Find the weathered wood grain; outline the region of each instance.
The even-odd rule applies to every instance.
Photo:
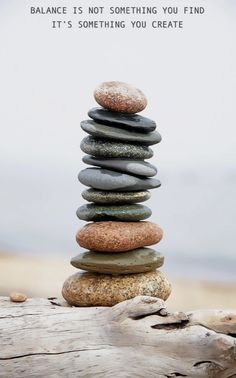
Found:
[[[231,378],[236,377],[236,310],[232,311],[203,310],[190,313],[180,313],[168,314],[163,301],[153,297],[137,297],[131,300],[123,302],[111,308],[100,307],[80,308],[70,307],[60,303],[55,299],[30,299],[23,303],[10,303],[9,298],[0,297],[0,378],[63,377],[88,377],[105,378],[114,377],[167,378],[184,376],[194,378],[200,377]]]

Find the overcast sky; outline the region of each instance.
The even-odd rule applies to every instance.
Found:
[[[29,9],[32,1],[1,0],[1,108],[1,155],[5,159],[17,160],[22,159],[46,159],[74,159],[77,154],[76,148],[81,135],[78,122],[86,116],[87,109],[95,105],[92,94],[94,87],[100,82],[106,80],[121,80],[129,82],[141,88],[148,97],[148,106],[144,114],[155,119],[164,138],[161,150],[161,159],[172,166],[176,164],[189,165],[208,162],[231,164],[235,157],[235,27],[235,5],[233,1],[210,0],[195,2],[200,5],[205,4],[206,11],[205,15],[184,17],[184,30],[95,30],[88,31],[51,29],[51,18],[60,19],[60,16],[49,17],[29,14]],[[33,5],[87,5],[86,1],[44,1],[35,1]],[[170,4],[183,4],[183,1],[159,1],[149,0],[145,5],[159,6]],[[127,2],[103,1],[102,5],[135,5],[131,0]],[[183,19],[182,15],[168,17],[168,19]],[[137,16],[128,16],[126,20],[139,18]],[[88,4],[101,5],[97,0]],[[163,19],[162,15],[149,17]]]

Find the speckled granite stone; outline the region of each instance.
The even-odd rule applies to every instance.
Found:
[[[89,117],[95,120],[96,122],[109,125],[116,127],[124,128],[129,130],[133,130],[138,132],[142,132],[146,133],[154,131],[156,128],[156,123],[152,120],[148,118],[141,116],[137,114],[131,114],[114,112],[107,110],[103,108],[92,108],[88,113]]]
[[[87,221],[105,221],[109,220],[126,221],[137,221],[149,218],[153,212],[146,206],[137,204],[125,205],[105,205],[90,204],[79,207],[76,213],[79,219]]]
[[[130,130],[123,129],[107,125],[100,124],[92,120],[85,120],[81,122],[81,127],[84,131],[93,136],[102,139],[108,139],[127,142],[138,143],[145,145],[153,145],[159,143],[162,139],[160,134],[156,131],[147,133],[135,132],[135,130],[130,131]]]
[[[82,196],[86,201],[91,202],[102,204],[128,204],[143,202],[149,199],[150,199],[151,195],[150,192],[146,191],[115,192],[109,191],[107,191],[92,189],[93,188],[82,191]]]
[[[89,271],[106,274],[123,274],[140,273],[152,271],[162,266],[164,261],[164,256],[152,249],[148,248],[140,248],[128,252],[120,253],[99,253],[92,251],[87,251],[79,254],[71,259],[71,264],[75,267],[82,270]]]
[[[104,82],[97,86],[94,92],[94,97],[98,104],[107,109],[112,110],[118,112],[130,113],[134,113],[142,111],[147,106],[147,101],[145,96],[142,91],[126,83],[117,81],[112,81],[108,82]]]
[[[132,222],[126,222],[108,221],[106,222],[100,222],[90,223],[86,225],[77,232],[76,239],[80,246],[90,250],[106,252],[122,252],[158,243],[163,238],[163,232],[159,225],[148,221]]]
[[[147,177],[151,177],[156,175],[157,171],[156,167],[153,165],[145,161],[141,160],[124,159],[102,158],[97,158],[89,155],[85,155],[83,158],[83,162],[89,165],[92,165],[113,170],[122,172],[126,172],[131,174],[136,175]]]
[[[141,178],[127,174],[101,168],[88,168],[81,171],[78,176],[79,181],[83,184],[92,188],[110,191],[114,190],[117,191],[137,191],[156,188],[160,186],[161,184],[159,180],[152,178]]]
[[[171,292],[171,286],[164,274],[158,270],[153,272],[122,275],[107,275],[96,273],[76,273],[68,278],[63,285],[62,294],[65,300],[71,305],[84,307],[87,306],[112,306],[118,303],[140,295],[156,297],[166,300],[169,296]]]
[[[123,158],[140,159],[138,160],[148,159],[152,157],[153,153],[152,149],[146,146],[136,145],[137,144],[124,143],[113,141],[104,140],[96,139],[91,136],[88,136],[83,139],[80,145],[81,150],[89,155],[93,155],[99,157]]]

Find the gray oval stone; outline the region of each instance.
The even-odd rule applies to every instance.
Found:
[[[83,139],[80,146],[81,150],[89,155],[93,155],[98,157],[119,158],[127,158],[143,160],[144,159],[148,159],[153,156],[153,152],[151,148],[144,146],[126,143],[111,141],[96,139],[91,136],[88,136]]]
[[[161,186],[161,184],[159,180],[152,178],[141,178],[127,174],[101,168],[86,168],[79,173],[78,178],[81,183],[89,187],[96,189],[111,191],[137,191],[151,189]]]
[[[131,251],[119,253],[105,253],[90,251],[83,252],[76,256],[71,259],[71,264],[76,268],[88,271],[107,274],[118,274],[141,273],[145,272],[152,271],[162,266],[164,262],[164,256],[160,253],[150,248],[139,248]]]
[[[115,112],[107,110],[106,109],[97,107],[92,109],[88,112],[89,117],[93,119],[99,123],[111,125],[118,127],[136,131],[141,132],[146,132],[146,133],[154,131],[156,128],[156,123],[150,119],[137,114],[131,114]]]
[[[129,142],[140,143],[144,145],[152,145],[156,144],[160,142],[162,138],[160,134],[156,131],[147,133],[136,132],[135,130],[129,131],[131,130],[122,129],[112,126],[100,124],[92,120],[85,120],[81,122],[81,127],[84,131],[93,136],[98,138]]]
[[[151,209],[146,206],[137,204],[127,205],[105,205],[90,204],[79,207],[76,213],[79,219],[87,221],[104,221],[108,220],[129,221],[137,221],[146,219],[150,217],[152,213]]]
[[[82,196],[86,201],[91,202],[103,204],[128,204],[143,202],[149,199],[150,199],[151,195],[150,192],[146,191],[115,192],[109,191],[105,191],[93,189],[92,188],[86,190],[82,192]]]
[[[99,167],[106,168],[117,171],[125,172],[136,175],[140,176],[151,177],[155,175],[156,175],[157,171],[156,167],[153,165],[147,162],[141,160],[121,159],[115,159],[109,158],[111,159],[103,158],[97,158],[89,155],[85,155],[83,158],[83,162],[89,165],[97,166]]]

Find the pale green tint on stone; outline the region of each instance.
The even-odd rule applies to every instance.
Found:
[[[101,273],[110,274],[120,274],[139,273],[151,271],[156,269],[162,266],[164,262],[164,258],[163,255],[150,248],[140,248],[130,251],[126,252],[114,253],[109,252],[105,253],[91,251],[87,251],[80,254],[71,259],[71,264],[75,267],[84,270]]]
[[[152,213],[151,209],[146,206],[137,204],[127,205],[105,205],[90,204],[79,207],[76,213],[79,219],[87,221],[104,221],[108,220],[127,221],[137,221],[146,219],[150,217]]]
[[[92,189],[88,189],[82,192],[82,197],[89,202],[94,202],[100,204],[115,204],[136,203],[143,202],[149,199],[150,199],[151,195],[150,192],[146,191],[122,192],[107,191]]]
[[[153,150],[149,147],[140,145],[121,142],[111,141],[96,139],[91,136],[88,136],[83,139],[80,145],[81,150],[87,154],[99,157],[124,158],[128,158],[142,160],[151,158],[153,155]]]

